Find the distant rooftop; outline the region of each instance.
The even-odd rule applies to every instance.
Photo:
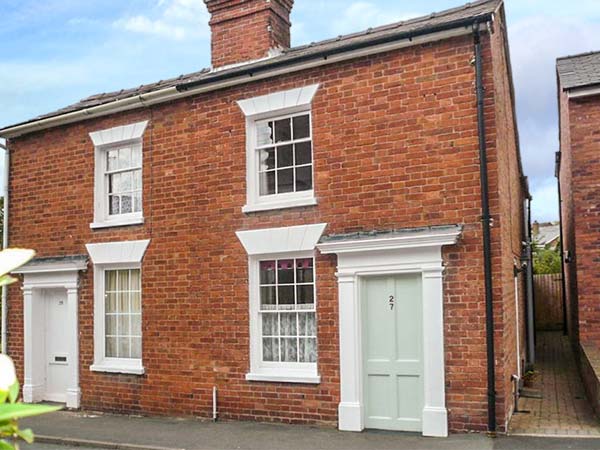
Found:
[[[600,51],[596,52],[592,52],[560,58],[557,61],[557,69],[560,81],[560,85],[563,90],[567,90],[594,85],[600,85]]]
[[[37,121],[83,110],[173,87],[183,91],[199,84],[206,84],[230,76],[234,76],[248,72],[264,70],[277,66],[281,66],[305,59],[316,58],[323,54],[333,54],[351,50],[355,48],[376,45],[383,40],[403,39],[418,35],[424,35],[461,26],[478,21],[488,20],[491,14],[495,13],[501,5],[503,0],[480,0],[458,7],[416,18],[366,30],[362,32],[340,36],[330,39],[284,50],[278,55],[260,60],[216,70],[207,68],[199,71],[135,88],[93,95],[74,104],[50,113],[42,115],[27,121],[0,129],[0,135],[3,130]]]

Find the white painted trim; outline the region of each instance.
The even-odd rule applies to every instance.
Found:
[[[141,262],[151,240],[146,240],[117,242],[86,244],[86,247],[94,265],[119,264],[132,264]]]
[[[109,220],[102,222],[97,223],[95,222],[90,224],[90,229],[100,229],[107,228],[124,226],[141,225],[145,223],[144,217],[138,216],[139,217],[125,218],[120,218],[116,220]]]
[[[260,195],[260,185],[257,134],[257,124],[266,120],[275,120],[300,114],[309,114],[309,121],[311,142],[313,142],[313,133],[311,103],[319,84],[282,92],[278,92],[263,96],[238,102],[242,104],[247,103],[245,107],[250,115],[246,115],[246,182],[247,194],[246,205],[242,207],[242,212],[247,213],[262,211],[317,205],[317,201],[315,197],[314,154],[314,144],[313,148],[312,164],[313,176],[313,189],[305,191],[268,195]]]
[[[13,271],[14,274],[24,274],[47,273],[61,272],[80,271],[87,270],[87,261],[62,261],[58,262],[51,262],[40,264],[27,264]]]
[[[41,271],[35,273],[33,266],[30,271],[21,272],[24,276],[23,283],[24,313],[24,376],[23,395],[24,401],[29,403],[42,401],[45,393],[45,367],[46,361],[43,340],[39,333],[45,333],[44,319],[40,309],[45,306],[43,298],[39,298],[43,289],[56,288],[62,288],[66,290],[67,298],[67,321],[64,325],[68,330],[68,343],[69,377],[68,387],[64,395],[67,407],[76,409],[80,407],[79,364],[78,280],[78,271],[86,266],[75,264],[68,268],[63,264],[59,263],[54,271],[50,264],[41,267]]]
[[[143,158],[143,136],[148,124],[148,120],[144,121],[89,133],[95,148],[94,205],[94,222],[90,224],[90,229],[96,229],[140,224],[144,223],[143,211],[131,213],[111,216],[108,209],[108,189],[106,179],[106,154],[110,149],[131,146],[139,148]]]
[[[271,254],[294,253],[305,251],[313,251],[328,224],[322,223],[323,224],[303,225],[290,227],[243,231],[236,232],[237,237],[241,242],[249,256]]]
[[[319,384],[321,381],[321,377],[308,374],[299,373],[297,374],[277,374],[247,373],[245,377],[247,381],[270,382],[295,383],[302,384]]]
[[[595,86],[593,87],[588,87],[572,89],[567,91],[569,99],[577,99],[592,96],[600,95],[600,86]]]
[[[281,200],[270,202],[263,202],[250,205],[245,205],[242,209],[242,213],[248,213],[280,209],[284,209],[307,206],[313,206],[318,204],[317,200],[314,196],[312,191],[306,191],[311,194],[305,198],[300,197],[292,200],[285,201]]]
[[[276,92],[261,96],[240,100],[237,102],[246,117],[255,119],[270,114],[277,114],[283,111],[288,111],[297,108],[309,108],[320,84],[315,84],[285,91]]]
[[[95,244],[85,244],[94,265],[94,361],[89,370],[96,372],[104,372],[143,375],[145,371],[141,359],[132,359],[110,358],[105,357],[104,290],[104,274],[106,270],[125,269],[141,269],[141,263],[150,242],[147,240],[101,243]],[[144,275],[140,272],[140,277]]]
[[[445,400],[444,328],[443,321],[443,273],[442,246],[456,244],[462,229],[458,227],[454,230],[431,230],[403,233],[401,237],[392,233],[388,238],[358,239],[324,243],[317,246],[323,254],[338,254],[339,327],[341,400],[338,409],[340,430],[361,432],[364,428],[364,395],[363,391],[360,281],[364,276],[410,273],[420,273],[422,277],[423,295],[423,319],[424,406],[422,420],[422,435],[444,437],[449,433]]]
[[[132,141],[139,141],[142,137],[148,124],[148,120],[140,122],[112,128],[89,133],[91,139],[95,147],[110,146]]]
[[[148,93],[73,112],[14,126],[0,130],[0,136],[9,139],[29,133],[89,119],[113,114],[120,112],[143,108],[217,90],[297,72],[312,68],[325,66],[362,57],[447,39],[460,36],[471,35],[473,31],[472,27],[460,27],[453,29],[399,40],[392,43],[379,45],[359,50],[346,52],[326,57],[317,57],[313,60],[306,62],[298,63],[261,72],[249,74],[247,73],[231,79],[216,82],[179,92],[175,86]],[[481,24],[479,29],[483,32],[487,31],[485,24]]]

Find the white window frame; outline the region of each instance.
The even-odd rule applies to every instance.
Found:
[[[89,225],[93,229],[143,224],[144,220],[143,211],[143,191],[142,195],[142,211],[125,214],[121,214],[112,216],[109,214],[107,172],[106,156],[108,151],[128,146],[140,148],[142,155],[142,186],[143,184],[143,135],[148,124],[148,120],[127,125],[89,133],[95,148],[95,171],[94,194],[94,222]]]
[[[274,363],[262,361],[262,333],[259,315],[260,301],[260,282],[259,263],[266,260],[313,257],[313,266],[316,291],[317,281],[317,261],[315,253],[315,248],[327,225],[324,223],[280,228],[240,231],[236,233],[248,255],[249,271],[249,302],[250,324],[250,369],[245,378],[250,381],[282,382],[316,384],[320,383],[321,379],[318,373],[318,361],[314,363]],[[317,296],[315,291],[315,310],[318,302]]]
[[[315,315],[317,315],[317,305],[318,301],[316,292],[317,278],[317,265],[314,251],[259,255],[249,257],[250,337],[250,371],[245,378],[250,381],[266,381],[320,384],[320,377],[318,373],[317,363],[265,362],[262,357],[262,330],[260,314],[260,261],[302,258],[313,258]],[[318,357],[318,336],[317,338],[317,359]]]
[[[143,287],[142,259],[151,240],[116,242],[98,244],[87,244],[86,246],[94,265],[94,363],[90,367],[90,371],[142,375],[145,371],[143,364],[143,330],[142,334],[142,358],[118,358],[106,357],[105,350],[105,271],[110,270],[139,269]],[[143,307],[142,308],[142,331],[143,329]],[[143,288],[141,295],[143,304]]]
[[[300,88],[270,94],[258,97],[237,101],[246,118],[246,162],[247,200],[246,205],[241,209],[245,213],[315,205],[317,201],[315,194],[315,178],[314,139],[312,119],[312,101],[320,85],[316,84]],[[313,189],[306,191],[260,196],[260,188],[259,165],[257,146],[257,124],[266,120],[275,120],[303,114],[308,112],[312,147],[312,177]]]

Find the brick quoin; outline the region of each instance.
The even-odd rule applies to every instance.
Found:
[[[316,255],[319,385],[304,385],[245,381],[249,366],[248,267],[246,253],[235,236],[235,231],[328,222],[328,234],[463,223],[463,236],[456,246],[444,248],[444,320],[447,405],[450,431],[484,431],[487,427],[485,308],[477,116],[472,36],[461,36],[253,82],[158,105],[63,126],[11,139],[10,218],[10,244],[37,249],[39,257],[86,254],[85,244],[138,239],[152,239],[143,261],[143,376],[117,375],[89,371],[93,360],[93,275],[91,267],[82,275],[79,291],[81,400],[83,409],[136,414],[211,417],[213,385],[219,388],[219,414],[221,418],[335,426],[340,398],[337,257]],[[510,375],[516,373],[513,261],[520,256],[524,192],[522,186],[502,17],[497,17],[491,39],[486,32],[482,35],[491,211],[493,216],[492,243],[496,329],[498,416],[499,430],[503,430],[511,410]],[[247,214],[240,211],[246,200],[246,127],[237,100],[318,83],[319,88],[312,104],[316,206]],[[93,230],[94,149],[89,132],[144,120],[150,121],[143,142],[144,225]],[[9,349],[23,378],[23,302],[19,284],[9,289]],[[257,56],[222,53],[215,65]],[[209,8],[225,2],[212,1]]]

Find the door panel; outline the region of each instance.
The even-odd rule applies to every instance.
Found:
[[[66,402],[66,391],[68,386],[69,374],[69,365],[73,363],[70,359],[68,351],[67,320],[67,296],[65,290],[47,290],[44,297],[45,307],[45,323],[46,331],[45,335],[46,377],[46,386],[44,399],[49,401]]]
[[[422,282],[419,274],[365,278],[362,284],[361,300],[362,308],[363,372],[363,390],[365,409],[365,427],[370,428],[409,431],[422,431],[423,387]]]

